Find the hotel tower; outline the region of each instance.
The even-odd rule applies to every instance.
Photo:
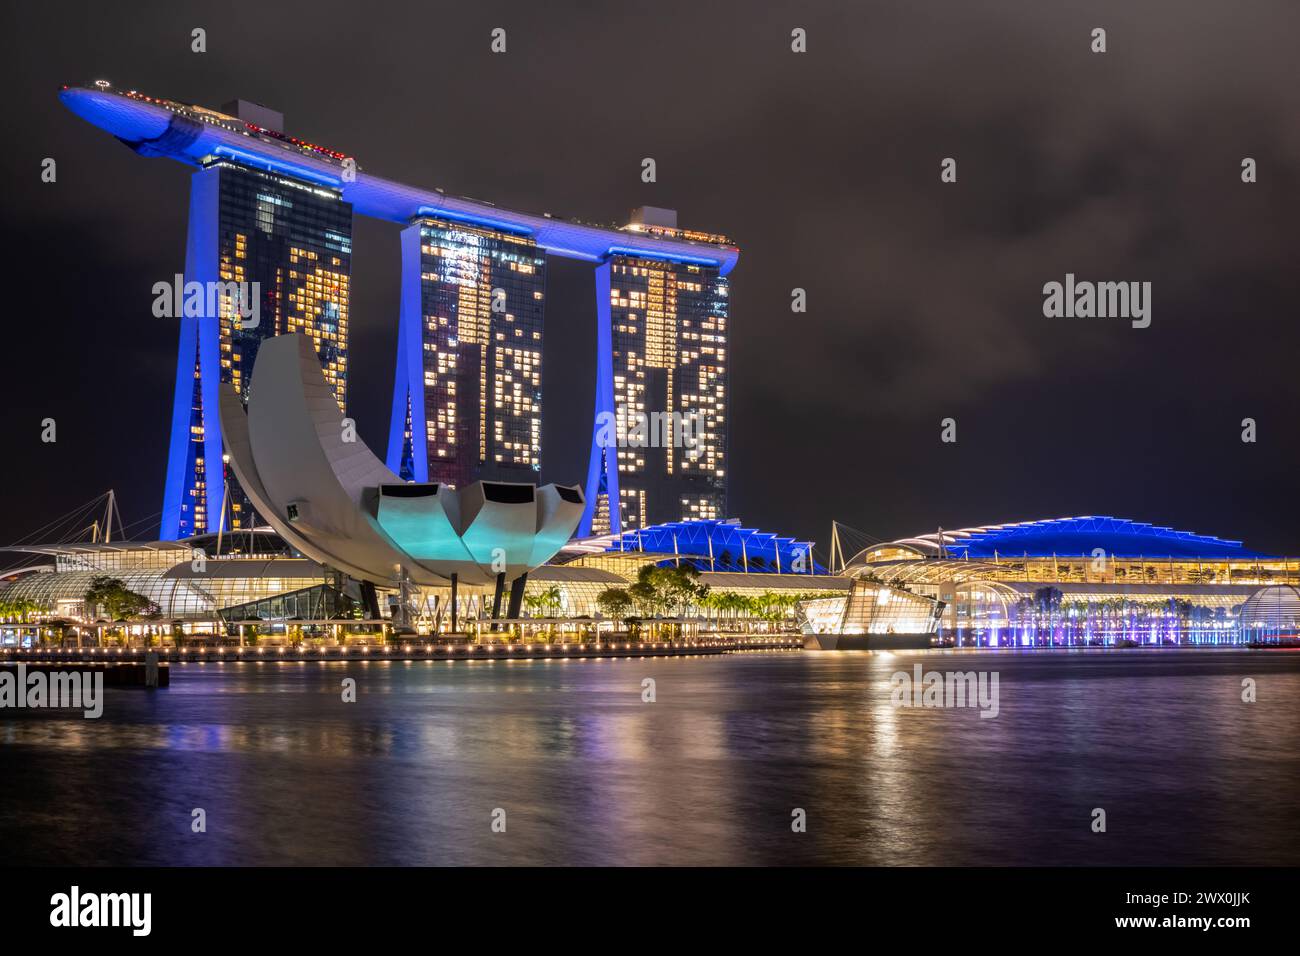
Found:
[[[665,521],[727,516],[729,274],[740,251],[724,236],[678,228],[674,211],[643,206],[620,228],[510,210],[433,189],[402,184],[364,172],[352,157],[283,133],[282,115],[241,100],[218,111],[96,83],[59,92],[65,106],[142,155],[164,157],[199,167],[192,177],[184,284],[227,290],[213,307],[179,317],[178,359],[160,536],[168,540],[251,527],[258,519],[225,465],[218,413],[220,389],[233,389],[245,400],[258,345],[269,336],[298,332],[309,336],[341,409],[347,408],[348,335],[353,212],[400,224],[402,256],[398,350],[387,454],[388,468],[408,479],[463,487],[479,479],[534,483],[542,464],[543,346],[547,256],[589,262],[595,277],[595,351],[566,357],[565,372],[594,361],[595,417],[580,535],[623,531]],[[257,288],[252,316],[243,314],[251,288]]]
[[[403,258],[399,339],[392,417],[388,450],[388,468],[406,479],[464,487],[479,479],[536,483],[541,460],[543,323],[546,267],[545,254],[528,235],[444,218],[419,218],[402,232]]]
[[[620,440],[615,448],[595,429],[587,485],[588,510],[579,532],[593,534],[631,530],[670,521],[727,517],[728,321],[729,282],[715,265],[619,252],[596,268],[598,340],[596,405],[598,426],[601,412],[612,413],[621,439],[643,431],[640,440]],[[644,206],[634,212],[627,230],[651,235],[723,243],[725,238],[679,231],[674,211]],[[675,435],[670,418],[689,426]],[[620,504],[611,520],[610,501]],[[683,434],[690,436],[688,444],[674,439]]]
[[[192,176],[185,267],[185,283],[239,283],[256,302],[251,315],[241,315],[240,303],[222,295],[215,315],[180,316],[180,336],[172,421],[160,537],[171,540],[219,530],[236,531],[259,523],[233,474],[228,476],[219,447],[216,388],[234,388],[245,402],[258,346],[268,336],[299,332],[310,337],[341,409],[346,408],[352,209],[336,189],[241,163],[238,158],[216,157]],[[282,136],[282,116],[252,104],[235,102],[211,120],[253,123],[260,129]]]

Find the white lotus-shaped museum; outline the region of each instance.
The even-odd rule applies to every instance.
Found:
[[[442,586],[453,579],[472,585],[514,578],[546,562],[569,540],[582,514],[584,499],[579,487],[481,481],[460,490],[433,483],[404,483],[359,440],[345,441],[344,420],[309,338],[298,333],[268,338],[260,344],[250,386],[247,413],[234,389],[222,385],[220,413],[224,446],[237,479],[259,513],[292,546],[311,559],[363,581],[389,585],[402,573],[415,585]]]

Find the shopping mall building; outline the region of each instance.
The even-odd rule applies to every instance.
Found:
[[[983,526],[925,534],[870,546],[844,562],[853,585],[849,595],[814,603],[809,607],[813,630],[847,634],[933,633],[941,644],[987,647],[1195,644],[1227,644],[1295,637],[1300,624],[1300,560],[1258,553],[1235,541],[1111,517],[1083,516]]]
[[[930,634],[935,643],[967,647],[1104,646],[1244,643],[1292,638],[1300,631],[1300,560],[1261,554],[1238,542],[1114,518],[1091,516],[975,527],[878,543],[846,558],[836,574],[812,559],[812,544],[719,520],[675,522],[613,535],[573,539],[547,562],[528,573],[522,603],[549,592],[559,600],[546,616],[573,621],[600,621],[597,597],[607,588],[628,588],[644,565],[691,564],[709,589],[748,598],[783,595],[799,602],[786,624],[817,633],[876,635]],[[108,574],[157,605],[156,632],[168,638],[176,621],[188,637],[236,637],[242,623],[257,622],[263,635],[283,634],[296,623],[364,615],[365,602],[357,583],[298,553],[269,529],[224,537],[202,536],[181,542],[74,543],[24,547],[27,564],[0,578],[0,609],[28,602],[38,620],[85,628],[103,617],[84,600],[92,579]],[[409,586],[410,620],[422,635],[451,631],[450,589],[436,586]],[[493,587],[462,585],[454,598],[458,620],[471,627],[492,617]],[[379,589],[382,616],[392,617],[399,588]],[[727,623],[705,608],[692,608],[707,627]]]
[[[110,576],[157,606],[157,613],[128,625],[134,636],[150,630],[167,644],[177,629],[190,639],[235,638],[255,622],[262,637],[282,635],[304,622],[357,621],[367,603],[360,584],[295,551],[275,532],[265,529],[224,536],[204,535],[182,541],[62,543],[3,549],[23,556],[23,565],[0,577],[0,608],[32,607],[31,621],[88,634],[110,626],[101,609],[86,606],[86,594],[96,576]],[[558,593],[558,603],[546,616],[590,623],[603,617],[596,600],[605,589],[629,587],[646,564],[691,564],[711,590],[746,597],[785,595],[794,598],[847,593],[849,579],[829,574],[811,559],[811,544],[744,527],[734,520],[699,520],[671,523],[623,533],[572,540],[547,563],[529,572],[519,606],[530,608],[529,598]],[[406,585],[412,628],[425,635],[452,631],[451,601],[461,629],[492,620],[494,585],[462,583],[454,593],[449,586]],[[382,617],[391,621],[401,588],[378,588]],[[5,643],[29,640],[35,628],[19,629],[10,620]]]

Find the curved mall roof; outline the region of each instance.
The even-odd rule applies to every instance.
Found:
[[[653,525],[616,534],[600,535],[572,542],[565,550],[580,553],[616,552],[641,552],[660,555],[674,555],[691,560],[699,570],[740,571],[748,564],[766,570],[779,568],[786,573],[821,574],[826,570],[812,560],[814,543],[742,526],[737,519],[692,519]]]
[[[1244,548],[1242,542],[1108,516],[1080,516],[982,526],[942,532],[942,543],[938,532],[875,545],[862,551],[850,563],[873,560],[872,554],[884,557],[889,551],[910,551],[923,558],[983,559],[997,556],[1012,557],[1091,556],[1096,549],[1102,549],[1108,556],[1129,558],[1244,559],[1273,557]]]

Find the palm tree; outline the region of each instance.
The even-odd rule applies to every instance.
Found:
[[[558,585],[553,585],[536,594],[524,596],[523,601],[533,616],[544,617],[553,617],[562,607],[562,596]],[[553,625],[548,625],[548,634],[553,630]]]
[[[1036,589],[1033,596],[1033,602],[1040,618],[1045,614],[1048,622],[1048,644],[1053,643],[1055,619],[1062,605],[1063,594],[1059,588],[1049,586]]]

